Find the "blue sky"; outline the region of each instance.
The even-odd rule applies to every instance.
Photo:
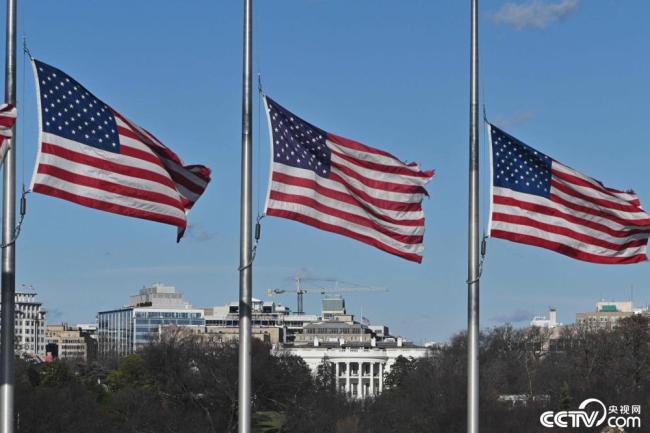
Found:
[[[287,0],[255,2],[255,72],[261,71],[266,92],[289,109],[326,130],[367,143],[437,171],[424,204],[427,221],[424,263],[418,266],[351,240],[278,218],[265,218],[254,273],[254,294],[264,299],[267,288],[292,287],[291,277],[301,268],[310,275],[390,288],[390,293],[347,295],[349,309],[416,341],[443,340],[466,326],[466,205],[467,189],[469,1]],[[177,286],[195,306],[221,305],[237,298],[241,85],[242,7],[239,1],[219,2],[196,0],[179,9],[178,2],[159,1],[153,9],[148,2],[66,0],[58,2],[20,2],[19,35],[27,34],[32,55],[67,72],[108,103],[154,133],[188,163],[203,163],[213,168],[213,181],[189,217],[192,227],[186,239],[177,246],[173,227],[96,211],[44,196],[30,195],[28,216],[17,249],[17,283],[33,284],[50,313],[49,322],[92,322],[97,311],[121,306],[139,287],[158,281]],[[481,98],[491,119],[530,145],[614,187],[635,189],[643,202],[650,203],[650,183],[645,166],[650,157],[647,102],[650,98],[647,16],[650,10],[648,2],[589,2],[585,0],[513,1],[481,1]],[[638,305],[650,301],[649,264],[612,267],[583,263],[543,250],[491,239],[482,282],[481,326],[488,327],[511,321],[519,325],[554,305],[562,322],[572,322],[577,311],[592,310],[599,297],[628,298],[632,290]],[[36,110],[31,70],[23,71],[23,56],[19,57],[18,181],[29,182],[37,146]],[[268,159],[266,125],[255,110],[255,200],[263,201],[267,180]],[[487,217],[487,171],[482,177],[482,210]],[[318,310],[319,296],[306,296],[307,310]],[[294,296],[276,298],[294,307]],[[482,142],[483,169],[487,169],[486,148]]]

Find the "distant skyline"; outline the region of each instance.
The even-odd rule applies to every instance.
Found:
[[[380,148],[437,173],[428,186],[430,198],[423,202],[426,219],[424,263],[417,265],[348,239],[277,218],[265,218],[253,274],[254,296],[263,299],[268,288],[292,287],[291,277],[301,268],[312,275],[390,289],[390,293],[346,295],[349,308],[415,341],[444,340],[466,327],[466,252],[469,65],[469,3],[415,1],[404,4],[382,0],[289,0],[254,3],[254,72],[261,73],[265,91],[286,108],[326,130]],[[75,1],[19,4],[18,37],[26,36],[32,55],[69,73],[108,104],[158,136],[187,163],[206,164],[213,170],[213,180],[189,216],[190,230],[177,246],[174,227],[95,211],[34,193],[28,196],[28,212],[17,247],[17,284],[32,284],[55,322],[89,322],[98,311],[119,307],[141,287],[159,281],[176,287],[196,306],[222,305],[238,298],[242,11],[240,3],[197,0],[184,8],[165,0],[151,5],[121,0],[108,3]],[[480,4],[480,97],[490,119],[518,138],[582,172],[595,176],[611,187],[634,188],[643,203],[650,203],[648,107],[649,29],[644,20],[650,11],[649,2],[592,2],[573,0],[494,0]],[[558,308],[558,321],[572,323],[577,311],[591,311],[599,298],[628,299],[632,285],[637,305],[650,302],[649,263],[623,266],[592,265],[539,249],[492,239],[488,243],[481,288],[481,327],[492,327],[528,314],[546,314],[550,305]],[[27,60],[18,54],[18,183],[29,183],[37,147],[37,123],[33,78]],[[268,181],[268,135],[256,96],[254,118],[254,211],[261,211]],[[481,209],[483,222],[487,221],[488,199],[487,143],[481,133]],[[318,311],[318,296],[305,297],[306,310]],[[296,300],[286,295],[279,299],[291,307]]]

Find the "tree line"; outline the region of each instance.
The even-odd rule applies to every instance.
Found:
[[[231,433],[237,431],[237,365],[238,349],[236,344],[207,344],[196,338],[178,332],[125,358],[89,364],[59,361],[37,364],[19,361],[17,365],[16,404],[18,432],[186,433]],[[574,410],[586,398],[597,398],[607,405],[639,405],[643,429],[627,431],[644,431],[650,424],[650,321],[642,315],[620,320],[615,328],[606,331],[566,326],[556,338],[550,339],[549,331],[537,328],[521,329],[506,326],[485,330],[480,336],[480,409],[481,431],[488,433],[533,433],[554,431],[540,425],[539,416],[544,411]],[[254,429],[260,433],[417,433],[421,432],[464,433],[466,429],[466,337],[459,333],[429,357],[416,360],[399,358],[386,378],[383,395],[362,401],[349,399],[337,392],[333,365],[325,360],[313,375],[300,357],[275,355],[268,345],[256,341],[253,347],[253,385]],[[570,430],[574,432],[593,432],[594,428]]]

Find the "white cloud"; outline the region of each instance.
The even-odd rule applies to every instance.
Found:
[[[511,128],[516,127],[529,122],[536,117],[536,112],[529,110],[527,111],[521,111],[508,116],[498,116],[495,118],[493,123],[497,126],[503,128]]]
[[[561,0],[557,2],[553,2],[538,0],[533,0],[523,3],[507,3],[498,11],[492,16],[497,23],[511,25],[519,29],[531,27],[536,28],[543,28],[553,22],[566,18],[577,10],[580,0]]]

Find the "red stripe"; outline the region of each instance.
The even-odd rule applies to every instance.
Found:
[[[549,199],[553,202],[558,203],[568,208],[584,213],[607,219],[625,226],[650,226],[650,218],[640,219],[636,220],[630,219],[625,219],[618,217],[612,213],[608,213],[594,208],[577,204],[567,200],[555,194],[551,193]]]
[[[401,164],[404,163],[388,152],[365,145],[359,142],[329,133],[327,133],[326,139],[335,143],[338,145],[352,149],[358,151],[379,155],[387,157],[392,159]]]
[[[607,200],[596,198],[582,193],[559,181],[552,179],[551,182],[552,187],[572,196],[589,202],[601,207],[622,211],[627,212],[637,213],[640,211],[637,207],[630,205],[626,205],[609,201]]]
[[[372,198],[368,200],[369,205],[353,197],[352,195],[328,188],[311,179],[306,179],[277,172],[273,172],[272,180],[289,185],[312,189],[316,193],[345,203],[359,207],[367,211],[373,215],[384,220],[404,225],[423,225],[423,219],[399,220],[394,219],[376,212],[371,206],[384,209],[396,211],[419,211],[421,206],[417,203],[402,203]]]
[[[382,181],[368,178],[346,166],[332,161],[331,165],[345,174],[359,181],[365,185],[371,188],[394,192],[412,194],[423,194],[428,196],[426,189],[424,187],[416,185],[408,185]]]
[[[560,171],[556,169],[552,169],[552,175],[573,184],[606,194],[612,197],[620,200],[624,200],[618,196],[614,193],[622,193],[619,191],[604,187],[603,185],[596,181],[595,181],[599,186],[594,185],[586,180],[576,176]],[[640,204],[639,200],[630,200],[632,201],[625,200],[626,202],[627,202],[634,206],[639,206]]]
[[[168,205],[177,209],[183,212],[185,210],[178,201],[166,195],[146,190],[130,187],[125,185],[74,173],[55,166],[42,163],[38,165],[37,173],[47,174],[66,181],[72,183],[137,199]]]
[[[638,254],[633,256],[623,257],[615,257],[603,256],[587,253],[559,243],[542,239],[532,236],[513,233],[501,230],[491,230],[491,237],[504,239],[519,243],[540,247],[551,250],[576,259],[588,262],[603,264],[631,264],[647,260],[646,254]]]
[[[283,202],[295,203],[309,207],[325,214],[345,220],[372,229],[389,237],[397,241],[407,244],[420,244],[423,240],[423,236],[417,235],[405,235],[394,232],[372,220],[364,217],[327,206],[315,200],[308,197],[284,193],[275,190],[270,193],[271,199]]]
[[[493,202],[497,204],[516,207],[539,214],[561,218],[569,222],[594,229],[615,237],[624,237],[635,234],[644,233],[650,233],[650,228],[640,229],[616,230],[592,220],[583,219],[571,214],[564,213],[556,208],[528,202],[522,201],[509,197],[494,195]]]
[[[364,191],[354,186],[340,176],[336,173],[330,171],[328,178],[329,180],[337,182],[343,185],[349,191],[351,196],[357,195],[363,200],[371,204],[381,208],[390,209],[400,211],[421,211],[421,202],[404,202],[380,199],[370,195]]]
[[[159,214],[155,213],[106,202],[82,196],[41,184],[35,184],[32,191],[55,197],[76,203],[88,207],[98,209],[104,211],[122,215],[144,219],[172,225],[184,229],[186,226],[186,221],[172,216]]]
[[[308,225],[327,231],[349,237],[372,246],[389,253],[420,264],[423,256],[417,254],[402,252],[379,241],[373,238],[356,233],[342,227],[326,223],[299,213],[284,210],[268,209],[266,215],[281,217],[301,222]]]
[[[83,164],[109,171],[126,175],[137,178],[144,179],[159,183],[172,189],[177,190],[171,179],[160,174],[144,169],[108,161],[104,159],[87,155],[77,152],[49,143],[42,143],[42,152],[55,155],[77,163]]]
[[[380,172],[406,176],[424,178],[430,178],[433,174],[432,172],[412,171],[407,168],[382,164],[366,161],[349,156],[330,148],[331,153],[351,163],[363,168],[378,171]]]
[[[492,220],[529,227],[533,227],[546,232],[555,234],[565,236],[590,245],[605,248],[616,251],[622,251],[628,248],[637,247],[647,244],[647,239],[634,239],[622,244],[618,244],[610,242],[579,232],[567,228],[544,223],[527,217],[518,216],[494,212],[492,215]]]
[[[130,129],[122,127],[118,127],[119,134],[130,138],[136,140],[144,145],[149,147],[154,154],[137,149],[125,146],[121,146],[120,153],[131,156],[151,162],[165,169],[173,180],[187,189],[197,194],[201,194],[206,188],[195,183],[181,174],[169,168],[167,164],[175,164],[181,169],[187,169],[175,161],[167,158],[163,151],[163,156],[167,161],[161,159],[159,146],[152,148],[150,144],[142,141],[141,136]]]
[[[0,127],[10,128],[16,123],[16,119],[17,118],[13,117],[4,116],[0,114]]]

